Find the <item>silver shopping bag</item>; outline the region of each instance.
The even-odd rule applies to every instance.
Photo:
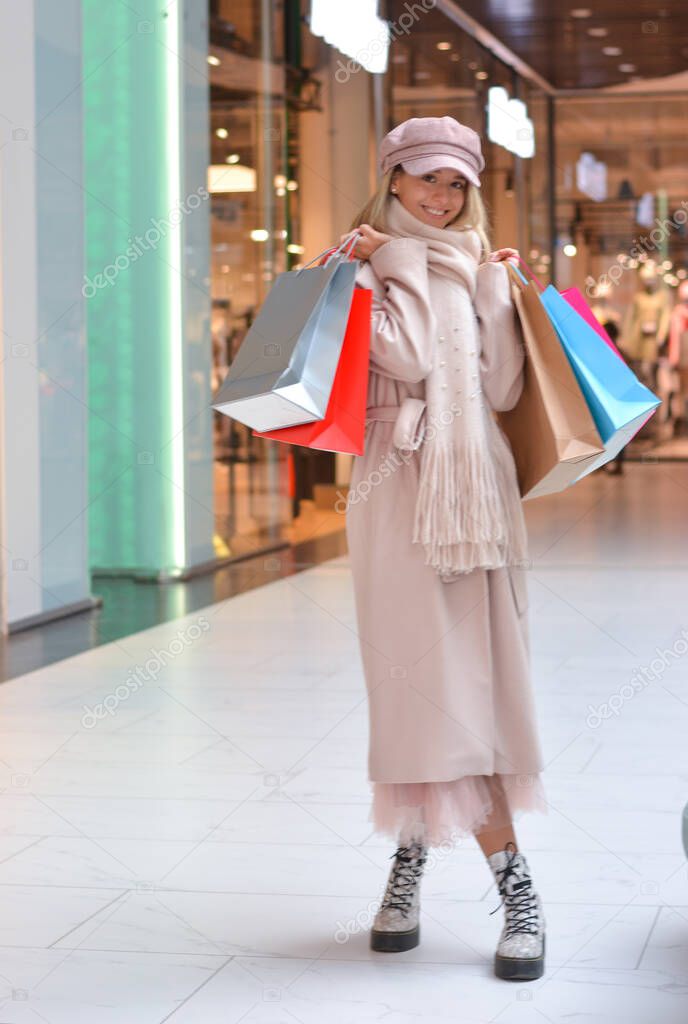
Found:
[[[332,253],[322,266],[283,272],[275,280],[212,402],[213,408],[258,431],[269,431],[324,418],[341,352],[354,290],[358,261],[348,259],[357,239],[357,233]]]

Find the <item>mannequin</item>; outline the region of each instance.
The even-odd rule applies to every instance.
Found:
[[[631,367],[644,384],[654,391],[659,346],[665,339],[669,327],[670,311],[669,298],[661,283],[653,264],[647,264],[640,272],[640,287],[627,314],[620,344],[628,358]]]

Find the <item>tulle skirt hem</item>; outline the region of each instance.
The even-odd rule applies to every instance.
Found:
[[[483,830],[488,823],[490,830],[504,827],[524,813],[547,813],[547,803],[540,773],[535,774],[466,776],[451,781],[410,783],[373,783],[373,799],[369,817],[376,831],[388,836],[402,845],[419,838],[428,847],[454,843],[463,837]]]

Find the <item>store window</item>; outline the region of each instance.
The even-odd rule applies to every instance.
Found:
[[[210,0],[209,50],[211,161],[208,186],[212,194],[211,225],[213,384],[219,386],[276,275],[289,268],[289,224],[298,203],[297,184],[290,176],[287,155],[288,132],[283,49],[282,6],[254,0]],[[253,436],[249,427],[216,412],[214,422],[216,549],[219,555],[240,555],[286,537],[293,511],[288,446]]]

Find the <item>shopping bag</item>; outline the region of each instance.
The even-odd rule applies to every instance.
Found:
[[[533,282],[527,279],[507,260],[513,298],[522,329],[525,349],[524,378],[522,393],[513,409],[497,413],[498,421],[511,446],[516,466],[521,497],[527,499],[561,491],[579,477],[582,468],[603,453],[603,445],[583,393]]]
[[[623,360],[623,356],[589,306],[586,301],[581,291],[576,287],[571,287],[562,291],[561,294],[566,300],[586,321],[599,335],[616,355]]]
[[[623,359],[618,358],[586,319],[571,306],[553,286],[549,285],[542,293],[541,299],[550,317],[588,404],[604,446],[604,452],[583,467],[577,480],[616,457],[621,450],[661,404],[661,400],[642,384]]]
[[[333,252],[323,265],[284,272],[277,276],[227,373],[225,380],[213,400],[212,407],[260,432],[321,419],[325,416],[344,338],[354,290],[358,261],[348,259],[357,239],[357,233]]]
[[[340,358],[325,416],[322,420],[268,432],[253,432],[257,435],[314,449],[358,455],[364,454],[364,443],[368,380],[372,301],[372,290],[356,287],[354,293]]]

